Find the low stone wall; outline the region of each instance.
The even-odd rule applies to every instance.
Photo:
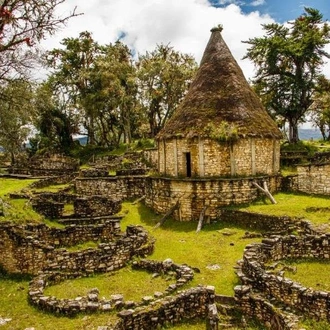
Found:
[[[287,236],[276,236],[272,238],[264,239],[261,244],[255,244],[247,246],[244,252],[243,260],[240,265],[241,269],[238,273],[242,280],[243,284],[250,285],[252,289],[262,293],[296,309],[313,318],[330,320],[330,293],[307,288],[289,279],[284,277],[284,273],[280,273],[274,274],[265,268],[265,263],[273,261],[278,261],[287,258],[312,258],[326,260],[330,260],[330,234],[321,234],[323,235]]]
[[[107,172],[111,171],[115,171],[119,169],[146,168],[147,166],[148,159],[146,159],[144,152],[134,151],[127,151],[121,155],[117,155],[99,156],[93,159],[89,164],[94,168],[100,168],[107,169]]]
[[[264,232],[268,232],[272,234],[290,234],[294,231],[301,227],[306,228],[306,225],[303,225],[299,219],[293,219],[287,216],[277,216],[269,215],[247,212],[236,210],[224,209],[219,210],[219,214],[218,218],[220,222],[225,222],[243,228],[255,230],[260,230]]]
[[[297,174],[283,177],[281,191],[287,191],[302,192],[307,194],[330,195],[330,162],[326,163],[320,163],[304,165],[297,165]]]
[[[257,294],[253,294],[249,286],[239,285],[234,288],[235,293],[235,297],[243,312],[246,317],[257,318],[269,329],[276,330],[299,330],[299,320],[297,316],[291,313],[288,313],[276,307],[272,304],[266,299],[262,296]]]
[[[46,218],[53,219],[59,218],[62,216],[64,209],[64,203],[48,200],[41,198],[34,198],[32,202],[32,206],[33,210],[46,217]]]
[[[147,171],[143,168],[135,168],[137,169],[131,168],[133,169],[120,169],[116,171],[116,175],[119,176],[132,176],[141,175],[145,175]]]
[[[135,310],[129,309],[118,313],[118,315],[121,319],[113,329],[116,330],[144,329],[156,329],[178,323],[188,319],[201,318],[206,319],[208,316],[208,306],[214,303],[215,292],[214,291],[214,287],[209,286],[207,287],[197,287],[182,292],[175,296],[170,296],[163,299],[154,301],[151,305],[144,309],[136,308]],[[216,327],[208,329],[218,329]]]
[[[99,298],[99,292],[97,288],[92,289],[87,295],[72,299],[58,299],[55,297],[44,296],[44,291],[46,287],[56,284],[68,279],[73,279],[87,275],[82,273],[71,273],[45,272],[35,277],[29,284],[28,298],[30,303],[43,310],[57,314],[68,315],[72,316],[78,313],[106,312],[126,308],[134,308],[147,305],[164,296],[162,292],[157,292],[154,297],[148,296],[142,298],[141,302],[125,301],[123,296],[119,294],[112,294],[109,299],[104,298]],[[191,268],[187,266],[174,264],[170,259],[163,262],[159,262],[151,260],[141,260],[137,262],[134,262],[132,268],[135,269],[147,270],[149,272],[157,271],[163,275],[171,276],[172,273],[175,273],[176,283],[169,285],[165,292],[171,293],[189,281],[193,279],[194,274]]]
[[[304,192],[310,194],[330,195],[330,163],[325,164],[319,164],[300,166],[297,167],[298,177],[298,191]]]
[[[109,199],[109,197],[103,196],[98,196],[92,195],[94,196],[81,197],[77,197],[74,201],[74,212],[76,216],[83,217],[87,217],[91,216],[96,217],[115,214],[121,211],[121,200],[117,199]]]
[[[110,196],[115,199],[120,199],[120,200],[132,198],[139,198],[145,194],[145,184],[146,176],[123,176],[121,177],[110,177],[88,178],[78,177],[75,181],[75,188],[77,194],[86,196],[97,195]]]
[[[109,175],[109,171],[107,166],[95,166],[95,167],[84,169],[81,170],[79,174],[80,177],[108,177]]]
[[[267,181],[269,190],[273,192],[278,190],[280,183],[280,178],[276,176],[270,177],[226,179],[225,178],[199,179],[181,179],[171,178],[149,177],[146,180],[146,205],[160,213],[166,213],[178,200],[180,205],[178,210],[173,213],[175,219],[182,221],[187,221],[198,220],[201,212],[205,207],[205,217],[209,220],[216,220],[218,217],[219,207],[234,204],[249,203],[261,196],[259,191],[252,183],[257,182],[262,185],[263,180]]]
[[[87,273],[110,271],[121,267],[135,255],[143,256],[151,253],[154,245],[154,240],[149,237],[147,233],[142,227],[136,226],[128,226],[125,234],[119,235],[119,222],[116,220],[94,226],[71,226],[64,229],[49,228],[43,225],[35,226],[18,226],[7,224],[2,224],[0,232],[1,237],[0,252],[2,256],[0,263],[6,271],[13,273],[34,274],[41,270],[60,270],[89,272]],[[55,248],[61,246],[71,246],[91,240],[97,242],[112,241],[104,243],[100,243],[96,249],[91,248],[86,250],[75,252],[70,252],[63,248],[61,249]]]
[[[35,211],[51,219],[59,219],[63,217],[64,208],[64,204],[73,204],[74,210],[74,217],[100,217],[113,215],[121,211],[121,200],[107,197],[103,195],[81,196],[59,192],[60,193],[38,193],[33,195],[32,202],[32,206]]]
[[[74,179],[78,174],[77,172],[73,172],[75,173],[71,173],[57,176],[52,176],[47,178],[43,178],[37,181],[36,181],[29,185],[30,188],[42,188],[47,187],[51,185],[60,185],[69,183],[73,181]]]
[[[53,201],[55,202],[67,204],[73,203],[77,197],[77,195],[60,191],[59,192],[53,193],[54,192],[49,192],[33,193],[33,200]]]
[[[152,166],[150,167],[157,169],[158,167],[158,149],[156,148],[149,148],[151,149],[146,149],[142,151],[144,159]]]
[[[73,158],[68,157],[61,155],[51,155],[47,156],[35,156],[30,159],[27,168],[24,163],[24,167],[16,167],[10,168],[10,174],[29,174],[35,176],[56,176],[62,174],[69,174],[78,171],[79,167],[79,161]]]

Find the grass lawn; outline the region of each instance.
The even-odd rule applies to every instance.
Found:
[[[123,232],[129,224],[143,225],[156,240],[154,253],[147,258],[161,261],[170,257],[177,264],[185,263],[200,270],[186,287],[195,286],[199,284],[216,286],[216,294],[233,295],[233,287],[238,284],[238,279],[235,274],[233,268],[238,260],[242,258],[243,250],[247,244],[260,241],[260,238],[242,239],[246,230],[218,223],[205,226],[201,232],[196,233],[197,223],[177,222],[169,218],[161,228],[153,229],[160,217],[142,204],[133,205],[129,202],[124,202],[122,211],[125,215],[121,223]],[[73,318],[55,316],[41,311],[30,306],[27,301],[28,277],[10,276],[0,272],[0,318],[8,318],[12,320],[1,328],[17,330],[33,327],[37,330],[60,329],[66,330],[81,329],[95,329],[99,326],[110,324],[116,319],[115,313],[84,315],[79,315]],[[138,301],[145,295],[152,295],[156,291],[162,291],[174,281],[162,277],[154,278],[148,272],[132,270],[129,266],[124,269],[111,273],[97,275],[72,281],[66,281],[46,289],[46,294],[53,295],[59,298],[71,298],[81,295],[85,295],[90,289],[97,287],[100,291],[100,296],[108,298],[113,294],[120,293],[124,295],[124,299]],[[330,216],[328,208],[329,198],[280,193],[275,195],[278,204],[274,205],[258,201],[252,205],[238,208],[248,211],[305,218],[317,223],[327,223]],[[291,277],[305,285],[327,290],[330,286],[330,279],[323,274],[328,274],[328,264],[307,260],[305,267],[303,262],[299,261],[297,275],[302,275],[302,279]],[[17,204],[14,209],[25,208],[23,215],[31,211],[25,200],[7,200],[6,194],[24,188],[29,182],[25,180],[15,180],[9,183],[0,180],[0,184],[2,188],[0,197],[10,204]],[[193,321],[170,328],[177,330],[194,330],[205,329],[205,321]],[[330,328],[328,323],[305,320],[301,325],[306,329],[321,330]],[[249,329],[263,329],[263,327],[251,323]],[[311,274],[311,278],[315,282],[307,282],[306,272]],[[88,247],[88,243],[72,249],[80,249]],[[37,221],[42,221],[42,217],[38,219],[29,214]],[[0,221],[7,219],[7,217],[0,217]],[[19,222],[19,212],[16,220]]]
[[[18,192],[28,187],[28,185],[36,181],[31,179],[28,180],[24,179],[16,179],[0,178],[0,208],[3,212],[4,216],[0,216],[0,221],[10,221],[18,223],[31,222],[38,222],[42,221],[43,217],[39,214],[32,210],[31,206],[27,199],[10,199],[9,196],[10,193]]]
[[[285,260],[285,265],[293,266],[297,267],[295,272],[289,272],[286,276],[295,281],[300,283],[301,285],[315,290],[326,291],[330,292],[330,282],[329,277],[325,278],[324,274],[329,274],[330,268],[330,260],[301,259],[292,259],[288,260]]]
[[[278,216],[283,216],[285,215],[290,217],[308,220],[315,224],[323,224],[330,223],[330,197],[311,195],[292,193],[281,193],[273,194],[277,204],[273,204],[268,200],[263,201],[259,200],[249,205],[238,206],[232,208],[244,211],[253,212],[263,214],[270,214]]]

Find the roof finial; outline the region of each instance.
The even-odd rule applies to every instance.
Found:
[[[220,33],[223,29],[223,28],[222,24],[218,24],[217,26],[212,28],[210,31],[213,32],[219,31]]]

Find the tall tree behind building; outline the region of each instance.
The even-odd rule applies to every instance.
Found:
[[[294,143],[299,140],[298,131],[298,124],[304,121],[305,116],[313,102],[313,96],[324,62],[325,58],[330,58],[330,54],[324,50],[325,45],[330,42],[330,29],[328,24],[322,21],[323,16],[318,10],[310,8],[305,8],[305,12],[293,22],[289,22],[288,26],[274,23],[262,26],[267,34],[263,37],[250,39],[245,42],[251,45],[244,57],[253,61],[257,69],[255,78],[253,81],[255,88],[261,97],[268,111],[275,117],[284,119],[289,125],[289,142]]]

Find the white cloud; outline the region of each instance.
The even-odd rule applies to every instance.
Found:
[[[254,6],[259,6],[264,4],[267,2],[264,0],[256,0],[254,1],[249,5]]]
[[[222,33],[224,38],[247,78],[252,78],[254,70],[253,65],[249,60],[241,60],[245,54],[248,46],[240,41],[264,35],[261,24],[275,22],[270,16],[261,14],[257,11],[245,15],[237,4],[231,4],[223,8],[216,8],[211,6],[208,0],[110,0],[66,0],[60,9],[59,14],[67,13],[76,6],[79,12],[84,12],[84,15],[69,20],[67,27],[43,43],[45,48],[51,49],[59,46],[59,42],[66,37],[78,37],[79,33],[86,30],[92,32],[95,40],[102,44],[115,43],[121,32],[126,33],[123,41],[132,49],[141,54],[154,49],[158,43],[169,44],[177,50],[193,55],[199,63],[210,36],[210,28],[222,23],[224,29]],[[233,0],[218,0],[229,2],[236,2]]]
[[[251,77],[253,72],[253,65],[247,60],[241,60],[246,51],[247,45],[240,41],[262,35],[262,29],[261,24],[273,22],[270,16],[261,16],[257,11],[248,15],[243,14],[238,5],[231,4],[224,8],[213,8],[207,0],[145,0],[141,1],[133,0],[67,0],[60,8],[59,14],[67,13],[77,5],[77,12],[84,12],[82,16],[70,19],[66,28],[44,42],[43,46],[47,49],[58,47],[61,40],[67,37],[78,37],[79,33],[86,30],[92,32],[95,40],[102,44],[116,42],[121,32],[125,32],[124,42],[138,53],[142,54],[155,48],[157,44],[169,44],[177,50],[193,55],[199,63],[210,35],[210,29],[219,24],[224,25],[223,36],[230,49],[247,77]]]

